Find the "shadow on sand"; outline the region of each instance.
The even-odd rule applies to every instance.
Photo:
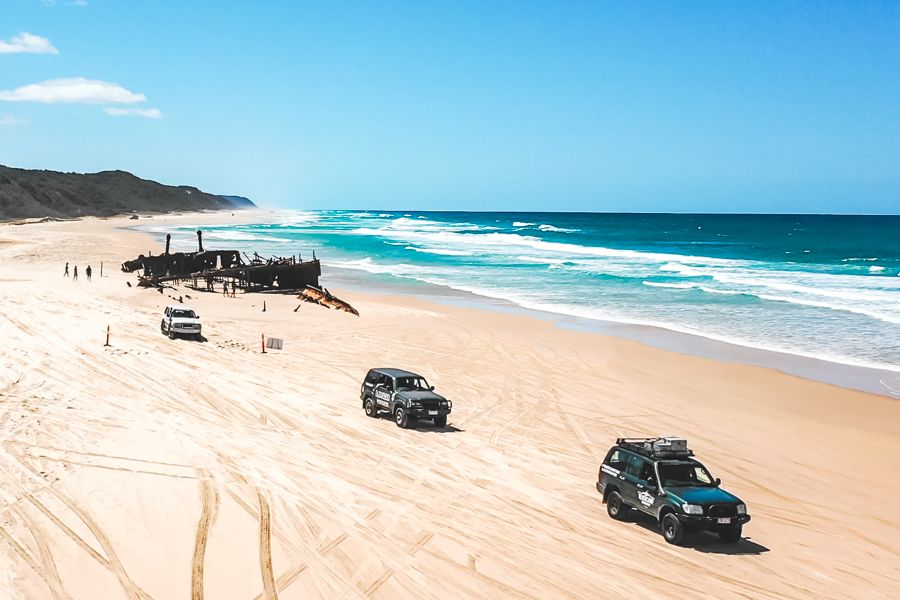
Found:
[[[429,420],[410,420],[408,424],[407,429],[425,433],[456,433],[466,431],[449,424],[444,427],[437,427]],[[386,413],[380,413],[378,417],[380,419],[388,421],[393,423],[394,421],[392,416]]]
[[[408,429],[424,432],[439,433],[453,433],[462,432],[466,431],[449,424],[444,427],[437,427],[428,421],[415,421],[408,424]]]
[[[700,552],[711,554],[734,555],[759,555],[770,551],[770,549],[743,536],[738,542],[729,544],[722,542],[714,532],[700,531],[698,532],[686,532],[680,546]],[[649,516],[632,510],[628,521],[659,536],[661,543],[666,543],[662,536],[660,528],[655,519]]]

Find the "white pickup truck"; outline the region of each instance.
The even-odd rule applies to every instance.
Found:
[[[199,316],[193,309],[181,304],[170,305],[165,308],[164,315],[160,325],[162,333],[168,335],[170,339],[174,339],[178,335],[190,335],[201,339],[201,324]]]

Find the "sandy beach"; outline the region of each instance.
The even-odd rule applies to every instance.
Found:
[[[399,296],[333,290],[359,309],[360,317],[299,303],[293,296],[207,294],[183,288],[165,293],[125,285],[137,278],[118,269],[121,261],[160,246],[150,236],[125,230],[127,219],[0,225],[0,331],[5,344],[0,372],[0,598],[102,599],[407,598],[864,598],[891,597],[900,576],[900,520],[890,499],[900,494],[900,403],[889,398],[814,382],[769,369],[683,355],[616,338],[561,329],[546,321]],[[726,488],[746,501],[752,518],[740,543],[729,547],[710,534],[697,535],[684,547],[668,546],[650,521],[612,522],[594,486],[600,461],[617,436],[681,434]],[[455,404],[447,429],[398,429],[390,419],[367,419],[359,403],[359,386],[368,367],[397,366],[421,373]],[[169,340],[158,330],[162,309],[181,294],[202,316],[207,341]],[[153,224],[230,222],[231,214],[154,217]],[[260,334],[284,338],[282,351],[260,352]],[[63,278],[64,263],[79,266],[79,282]],[[323,282],[328,286],[328,257],[323,257]]]

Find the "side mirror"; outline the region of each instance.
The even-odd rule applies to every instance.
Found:
[[[720,478],[716,478],[715,481],[716,486],[720,486],[721,484],[721,480]]]
[[[434,391],[435,387],[433,385],[429,387],[429,391]]]

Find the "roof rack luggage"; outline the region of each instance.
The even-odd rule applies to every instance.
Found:
[[[694,455],[693,451],[687,448],[687,440],[683,438],[673,437],[657,437],[655,438],[617,438],[616,442],[619,446],[645,456],[656,458],[686,458]]]

